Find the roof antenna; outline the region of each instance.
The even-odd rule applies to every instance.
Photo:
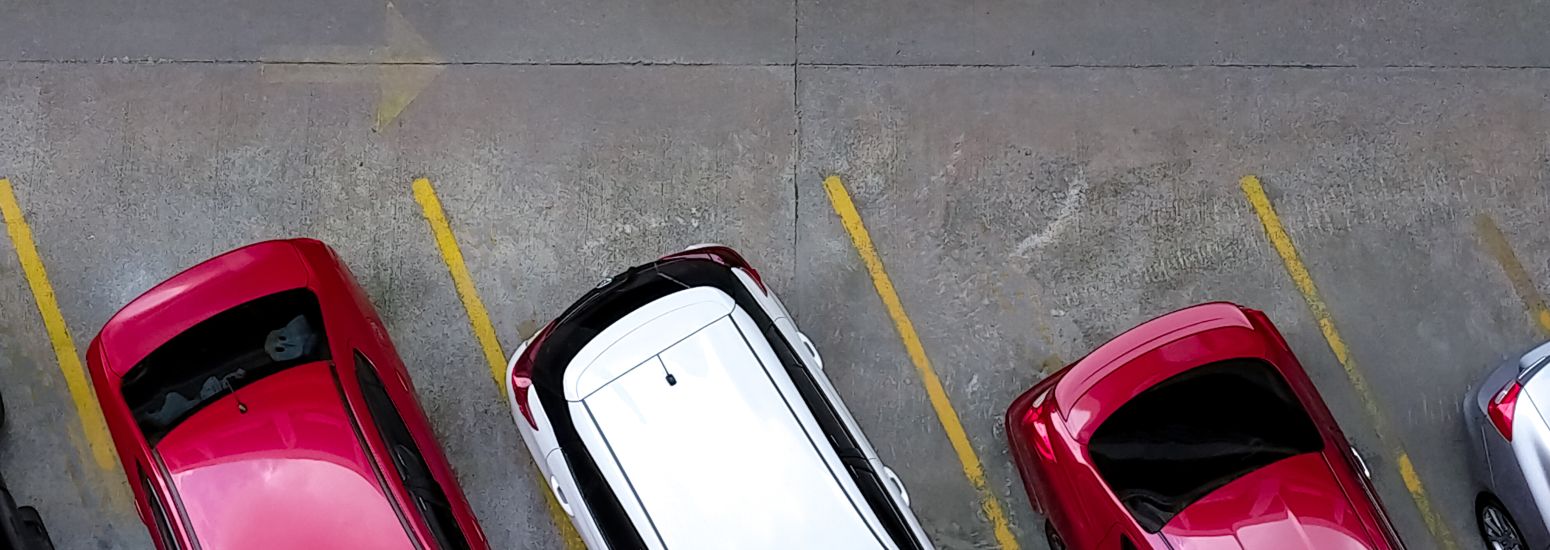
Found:
[[[240,414],[244,414],[249,411],[247,405],[243,402],[233,386],[230,383],[230,375],[222,377],[222,382],[228,391],[233,397],[237,404],[237,409]]]

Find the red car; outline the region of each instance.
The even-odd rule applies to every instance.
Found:
[[[1046,535],[1052,548],[1102,549],[1394,549],[1403,548],[1368,478],[1364,461],[1348,442],[1281,335],[1262,312],[1226,303],[1209,303],[1170,313],[1129,330],[1034,386],[1014,401],[1007,414],[1007,430],[1014,458],[1033,506],[1046,517]]]
[[[301,239],[253,244],[195,266],[146,292],[111,318],[89,346],[88,368],[142,519],[159,549],[264,549],[297,548],[446,549],[487,548],[487,544],[418,403],[408,375],[366,295],[332,250],[316,240]]]

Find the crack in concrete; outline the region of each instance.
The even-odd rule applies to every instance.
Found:
[[[273,59],[210,59],[204,58],[106,57],[90,59],[0,59],[0,64],[117,65],[157,65],[166,64],[367,66],[508,67],[599,67],[622,66],[709,67],[748,68],[756,67],[779,68],[847,68],[870,69],[915,68],[1053,69],[1114,69],[1125,70],[1148,69],[1173,70],[1204,69],[1291,69],[1314,70],[1347,69],[1376,70],[1547,70],[1550,65],[1450,64],[1381,64],[1375,65],[1307,63],[1120,64],[1086,63],[1056,64],[934,63],[755,62],[746,63],[640,60],[595,61],[425,61],[414,60],[396,61]]]

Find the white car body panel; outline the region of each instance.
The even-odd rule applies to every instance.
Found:
[[[1530,368],[1541,360],[1550,356],[1550,342],[1546,342],[1525,353],[1519,360],[1519,366],[1520,370]]]
[[[671,344],[684,339],[716,319],[726,316],[737,306],[730,296],[712,287],[700,287],[675,293],[671,299],[660,299],[647,304],[607,327],[577,353],[564,375],[565,397],[567,401],[579,401]]]
[[[502,386],[506,388],[507,401],[525,445],[531,454],[544,482],[552,493],[546,498],[559,502],[563,501],[562,507],[570,518],[578,533],[588,548],[603,549],[609,548],[601,537],[599,528],[576,489],[577,485],[565,460],[541,402],[536,396],[530,395],[528,401],[538,428],[534,429],[520,412],[515,399],[515,391],[532,392],[531,387],[518,390],[511,386],[512,372],[516,359],[520,357],[531,341],[525,341],[509,359],[505,378]]]
[[[879,548],[881,543],[858,508],[838,481],[845,474],[836,456],[830,464],[812,439],[815,435],[792,413],[785,397],[771,381],[785,373],[765,371],[730,316],[723,316],[691,337],[677,343],[573,406],[575,418],[590,414],[598,431],[582,434],[595,458],[612,452],[615,462],[603,467],[605,476],[620,475],[637,497],[667,549],[717,549],[732,546],[745,549],[836,548]],[[680,472],[692,475],[660,475],[665,472]],[[674,385],[665,381],[668,374],[674,375]]]
[[[616,321],[580,350],[565,373],[565,392],[578,433],[649,548],[698,548],[896,548],[860,492],[752,319],[728,295],[712,287],[696,287],[658,299]],[[909,496],[898,476],[884,465],[822,370],[822,360],[773,293],[766,293],[741,269],[731,269],[812,373],[818,386],[897,503],[913,536],[927,549],[933,547],[908,506]],[[535,394],[526,401],[539,428],[531,428],[508,390],[508,403],[524,440],[545,479],[555,491],[590,549],[607,549],[594,519],[577,491],[542,404]],[[718,389],[684,397],[687,392],[669,392],[665,377],[670,372],[682,383]],[[786,515],[767,515],[767,503],[800,498],[800,506],[784,505]],[[511,391],[511,369],[530,342],[524,342],[512,356],[503,385]],[[727,367],[756,356],[737,376]]]

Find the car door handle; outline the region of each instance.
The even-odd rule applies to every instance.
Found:
[[[823,361],[816,348],[809,338],[804,333],[798,332],[799,339],[808,351],[817,368],[823,369]]]
[[[910,507],[910,500],[909,495],[902,481],[892,469],[883,465],[882,470],[883,477],[892,485],[899,495],[901,500],[906,507]]]
[[[571,506],[568,502],[564,491],[557,478],[550,476],[549,483],[553,495],[561,508],[570,516],[575,515]]]

